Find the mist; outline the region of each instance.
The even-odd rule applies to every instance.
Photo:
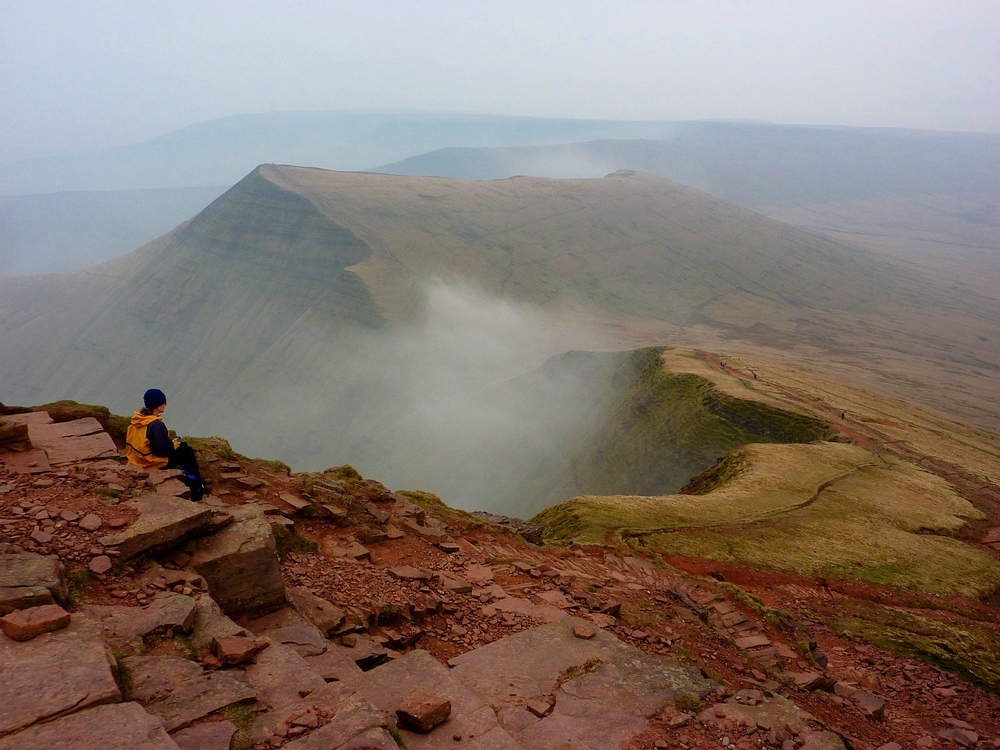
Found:
[[[245,411],[213,422],[213,430],[227,436],[239,452],[284,460],[296,471],[317,470],[346,463],[395,489],[418,489],[439,494],[450,506],[515,515],[532,515],[551,501],[554,486],[564,481],[567,463],[574,446],[603,416],[594,392],[611,363],[609,357],[558,357],[569,349],[601,350],[608,345],[599,334],[567,315],[484,294],[468,285],[433,283],[424,287],[424,312],[419,321],[390,331],[352,328],[339,332],[328,348],[301,355],[302,368],[294,382],[285,379],[252,398],[252,418]]]

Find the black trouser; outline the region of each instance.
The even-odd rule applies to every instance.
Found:
[[[190,446],[182,442],[173,452],[165,468],[170,469],[175,468],[179,468],[195,478],[196,482],[190,487],[193,500],[200,500],[203,493],[204,486],[197,460],[193,450]]]

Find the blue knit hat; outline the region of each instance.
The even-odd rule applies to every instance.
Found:
[[[167,400],[165,394],[159,389],[152,388],[146,391],[143,397],[144,404],[146,408],[152,410],[166,403]]]

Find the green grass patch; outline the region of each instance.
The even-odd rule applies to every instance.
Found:
[[[271,527],[275,541],[276,551],[282,563],[289,552],[306,553],[318,553],[318,544],[291,527],[275,522]]]
[[[259,458],[255,458],[250,461],[255,466],[272,474],[278,475],[282,474],[288,477],[291,473],[291,468],[285,463],[278,460],[271,460]]]
[[[84,596],[90,585],[92,580],[91,574],[87,568],[78,567],[67,570],[65,574],[65,580],[67,588],[67,605],[71,608],[77,607]]]
[[[256,744],[253,738],[251,730],[254,719],[254,714],[246,704],[232,704],[222,709],[220,713],[227,719],[237,725],[237,731],[232,738],[230,746],[231,750],[251,750]]]
[[[129,666],[124,662],[127,655],[117,650],[113,650],[112,655],[115,660],[119,688],[124,701],[129,701],[134,699],[134,676]]]
[[[323,474],[337,480],[348,481],[363,481],[362,475],[349,464],[340,466],[330,467],[324,470]]]
[[[199,661],[199,655],[196,647],[189,637],[182,634],[175,634],[172,639],[172,643],[179,653],[185,658],[195,661]]]
[[[730,593],[735,600],[772,624],[781,626],[781,621],[791,619],[787,613],[769,607],[755,595],[730,582],[712,580],[712,584],[717,587]]]
[[[403,738],[396,727],[389,723],[385,728],[400,750],[407,750],[407,746]]]
[[[574,665],[562,671],[557,678],[557,687],[561,687],[565,683],[596,671],[603,664],[603,660],[598,657],[592,657],[583,663],[578,665]]]
[[[207,461],[214,457],[228,460],[232,460],[241,457],[233,449],[229,442],[221,437],[214,436],[212,437],[184,437],[183,440],[195,451],[199,454],[199,457],[204,456]]]
[[[907,462],[890,462],[855,446],[825,442],[793,445],[758,444],[741,447],[720,463],[721,469],[704,483],[708,491],[697,495],[579,497],[548,509],[532,519],[543,527],[547,539],[597,543],[639,538],[650,551],[812,575],[854,579],[882,586],[930,594],[958,594],[974,598],[986,596],[1000,587],[1000,562],[955,537],[968,520],[982,515],[944,480]]]
[[[677,696],[674,700],[674,705],[678,710],[687,712],[694,715],[700,712],[704,707],[704,703],[699,697],[685,693]]]
[[[886,608],[844,616],[828,623],[833,627],[878,647],[917,658],[953,673],[996,694],[1000,694],[1000,636],[993,627],[941,622],[898,610]]]
[[[466,511],[449,506],[442,501],[440,497],[432,493],[414,490],[400,490],[396,493],[407,498],[414,504],[427,510],[433,511],[435,515],[448,517],[478,526],[486,526],[490,524]]]

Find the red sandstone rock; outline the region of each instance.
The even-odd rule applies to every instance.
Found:
[[[240,636],[221,636],[213,639],[212,645],[213,653],[218,657],[222,664],[226,666],[240,664],[251,660],[257,652],[268,645],[266,641],[262,641],[252,638]]]
[[[449,700],[417,691],[409,694],[395,711],[401,726],[422,733],[427,733],[446,720],[451,712],[451,704]]]
[[[575,637],[585,639],[591,639],[596,635],[596,631],[591,627],[587,625],[578,623],[573,626],[573,633]]]
[[[91,560],[88,566],[90,571],[96,575],[102,575],[108,572],[112,569],[111,559],[106,555],[100,555]]]
[[[70,614],[57,604],[50,604],[16,611],[1,618],[0,623],[5,634],[14,640],[23,641],[29,640],[43,633],[53,631],[67,626],[70,622]]]

